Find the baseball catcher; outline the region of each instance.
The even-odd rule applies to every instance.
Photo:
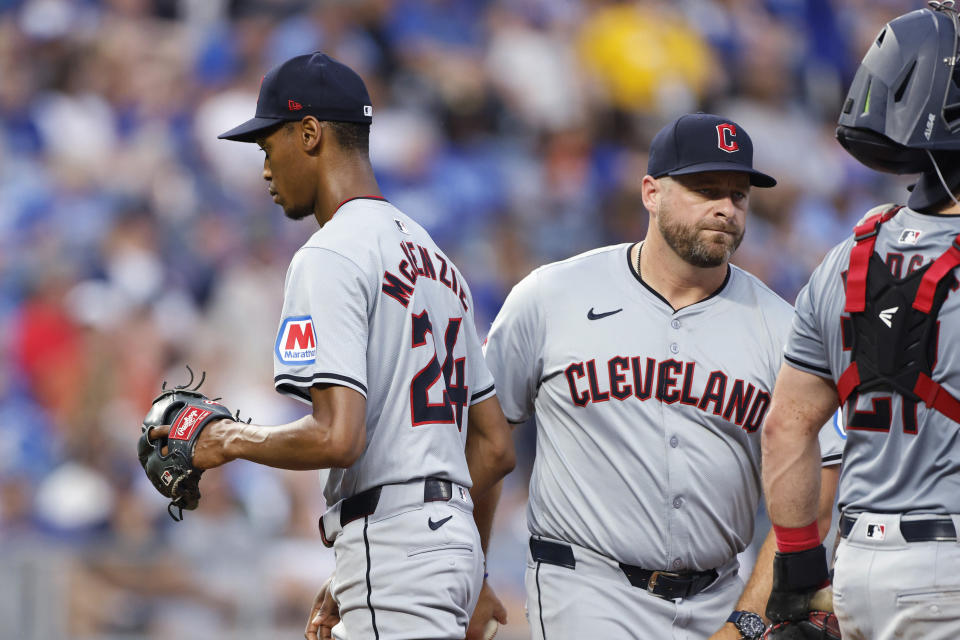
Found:
[[[202,431],[211,422],[222,418],[237,420],[226,407],[197,391],[205,379],[205,372],[195,387],[189,388],[193,383],[194,375],[189,366],[190,382],[167,390],[165,381],[162,386],[162,393],[154,400],[142,424],[142,433],[138,443],[138,457],[148,477],[159,492],[171,500],[168,506],[168,512],[175,521],[182,521],[182,511],[196,509],[200,500],[199,481],[203,471],[193,466],[193,454],[196,443]],[[151,439],[153,428],[171,424],[168,434]]]
[[[944,0],[889,21],[871,44],[853,80],[838,121],[837,139],[853,157],[871,169],[897,174],[919,174],[905,206],[880,206],[854,227],[854,233],[828,253],[797,297],[794,323],[762,434],[764,488],[779,550],[766,616],[787,631],[809,619],[809,597],[827,578],[826,558],[813,521],[816,516],[816,425],[842,407],[847,436],[838,499],[841,515],[832,586],[838,624],[847,640],[960,638],[960,614],[942,605],[960,589],[957,516],[960,512],[955,441],[960,418],[959,297],[960,228],[960,16],[953,0]]]

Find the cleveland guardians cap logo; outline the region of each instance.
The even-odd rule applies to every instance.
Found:
[[[650,143],[647,173],[654,178],[717,171],[736,171],[748,174],[752,187],[775,187],[776,179],[753,168],[754,147],[747,131],[737,123],[727,118],[705,113],[693,113],[680,116],[660,130]]]
[[[730,123],[723,123],[716,126],[718,137],[718,147],[726,152],[731,153],[739,150],[739,145],[735,139],[737,134],[736,127]]]

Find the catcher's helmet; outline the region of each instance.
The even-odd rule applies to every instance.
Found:
[[[926,150],[960,150],[960,61],[958,57],[958,15],[952,0],[931,3],[932,8],[917,10],[898,17],[885,26],[865,56],[853,80],[842,110],[836,135],[842,146],[858,160],[870,168],[896,174],[917,173],[931,169]]]

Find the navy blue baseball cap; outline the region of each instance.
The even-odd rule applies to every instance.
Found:
[[[320,120],[371,124],[372,120],[372,106],[365,84],[358,74],[345,65],[325,54],[318,52],[291,58],[268,72],[262,80],[254,118],[218,136],[218,138],[252,143],[263,131],[283,122],[300,120],[310,114]]]
[[[682,175],[712,171],[737,171],[749,174],[751,185],[759,187],[772,187],[776,185],[775,179],[753,168],[753,147],[751,139],[739,125],[728,119],[705,113],[696,113],[681,116],[660,130],[654,138],[650,147],[647,173],[653,177]]]

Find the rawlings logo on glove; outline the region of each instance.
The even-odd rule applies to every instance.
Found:
[[[208,398],[197,391],[205,379],[205,372],[195,387],[189,388],[195,378],[189,366],[190,380],[187,384],[168,390],[164,381],[161,393],[153,402],[142,424],[142,433],[138,443],[138,458],[148,477],[157,490],[171,500],[167,511],[176,522],[182,520],[182,511],[196,509],[200,500],[199,481],[203,471],[193,466],[193,455],[197,440],[205,427],[211,422],[221,419],[237,420],[226,407]],[[165,425],[171,425],[169,435],[151,440],[151,429]]]

